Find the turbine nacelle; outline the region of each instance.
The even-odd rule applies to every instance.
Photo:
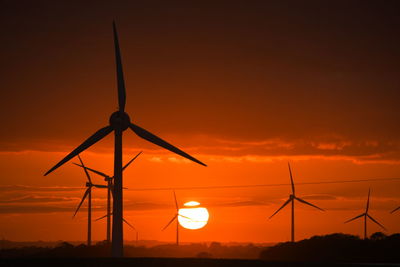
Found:
[[[121,111],[115,111],[110,117],[109,122],[111,127],[115,130],[119,129],[120,130],[125,131],[130,125],[131,124],[129,115],[125,112]]]

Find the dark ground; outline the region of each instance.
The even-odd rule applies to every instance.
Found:
[[[294,266],[368,266],[372,264],[329,263],[289,262],[270,262],[258,260],[217,259],[178,258],[124,258],[120,259],[106,258],[68,258],[64,259],[60,258],[36,258],[32,259],[26,258],[16,258],[12,259],[0,259],[0,266],[39,266],[43,267],[48,266],[56,267],[71,266],[91,266],[100,267],[111,266],[115,267],[120,266],[142,266],[183,267],[227,267],[252,266],[256,267],[261,266],[266,267],[279,266],[277,267]],[[386,266],[388,265],[373,264],[373,266]]]
[[[125,258],[118,259],[110,257],[111,245],[106,242],[100,242],[92,246],[79,245],[75,246],[66,242],[61,243],[55,247],[40,247],[36,246],[17,248],[0,249],[0,266],[53,266],[57,267],[68,266],[94,266],[98,267],[107,266],[156,266],[191,267],[204,266],[208,267],[243,266],[400,266],[400,234],[386,235],[377,231],[365,240],[356,236],[338,233],[322,236],[316,236],[293,243],[288,242],[269,247],[258,247],[251,244],[243,246],[225,246],[216,242],[209,244],[192,244],[179,246],[173,245],[162,245],[148,248],[139,246],[124,246],[124,252]]]

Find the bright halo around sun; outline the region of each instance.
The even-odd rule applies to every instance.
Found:
[[[178,218],[179,224],[183,227],[187,229],[199,229],[204,227],[207,223],[209,218],[209,214],[207,209],[205,207],[201,207],[199,202],[193,201],[191,201],[184,204],[185,208],[183,208],[179,209],[179,214]]]

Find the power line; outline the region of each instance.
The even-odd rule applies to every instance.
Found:
[[[232,185],[210,186],[205,186],[183,187],[165,187],[143,188],[132,188],[126,190],[130,191],[158,191],[181,190],[197,190],[220,189],[225,189],[244,188],[267,187],[290,186],[290,184],[286,183],[284,184],[265,184],[243,185]],[[306,182],[296,183],[296,185],[307,185],[330,184],[350,183],[369,182],[393,181],[400,181],[400,178],[376,178],[374,179],[370,179],[348,180],[329,181],[317,182]]]

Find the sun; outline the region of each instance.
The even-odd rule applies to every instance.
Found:
[[[183,208],[179,209],[179,214],[178,218],[179,224],[183,227],[187,229],[191,229],[193,230],[203,228],[207,223],[209,218],[209,214],[207,209],[204,207],[200,207],[200,203],[195,201],[191,201],[184,204],[185,208]]]

